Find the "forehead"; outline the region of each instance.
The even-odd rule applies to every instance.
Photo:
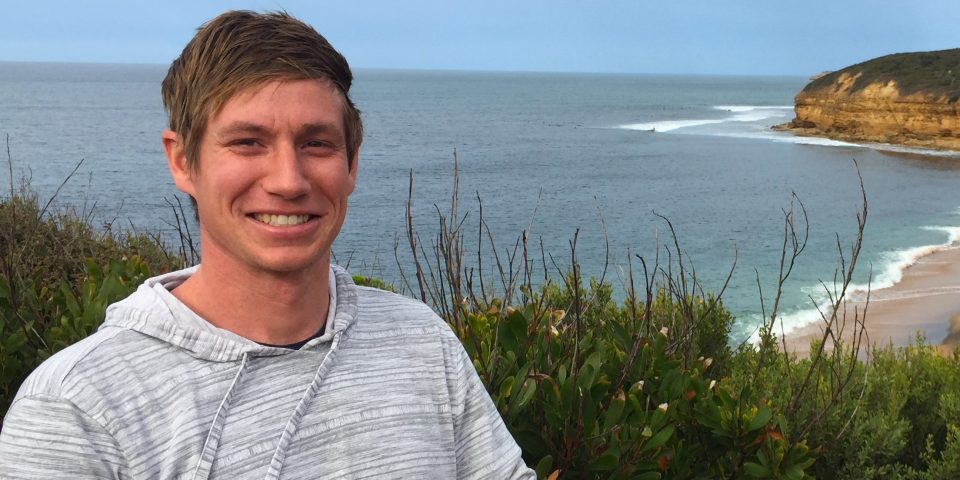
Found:
[[[324,79],[274,79],[257,83],[239,90],[227,98],[217,112],[210,117],[210,126],[240,120],[267,124],[332,123],[342,128],[345,101],[342,94],[331,81]]]

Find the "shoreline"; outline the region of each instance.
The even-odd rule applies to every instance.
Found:
[[[799,127],[793,125],[794,119],[785,123],[774,125],[769,128],[773,131],[788,133],[801,137],[820,138],[843,142],[848,142],[864,146],[887,145],[906,148],[927,150],[934,152],[960,155],[960,141],[952,138],[948,139],[937,137],[920,137],[899,135],[891,137],[873,138],[835,132],[827,132],[814,127]]]
[[[846,309],[837,316],[842,319],[845,313],[849,320],[855,312],[862,312],[866,306],[865,322],[866,328],[865,343],[871,347],[906,346],[915,342],[918,332],[924,337],[927,345],[936,345],[943,352],[948,353],[960,346],[960,244],[954,242],[921,257],[913,264],[904,269],[900,281],[889,287],[871,290],[868,304],[866,292],[856,292],[849,294]],[[789,352],[804,356],[809,352],[810,340],[821,338],[823,331],[823,320],[814,323],[786,332],[783,340]],[[849,325],[846,332],[841,332],[844,336],[851,337],[852,331]]]

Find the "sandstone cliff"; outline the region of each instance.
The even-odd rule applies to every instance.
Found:
[[[942,51],[895,54],[878,58],[818,77],[807,85],[795,98],[795,120],[775,128],[789,130],[801,135],[822,136],[841,140],[899,144],[941,149],[960,150],[960,48]]]

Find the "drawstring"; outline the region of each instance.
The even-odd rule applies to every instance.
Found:
[[[242,357],[241,364],[235,375],[233,380],[221,401],[205,441],[193,478],[196,480],[208,479],[219,443],[222,431],[224,420],[226,416],[231,396],[248,360],[248,354],[246,351]]]
[[[285,426],[273,456],[265,480],[275,480],[279,478],[286,454],[299,425],[300,420],[306,411],[309,400],[316,396],[317,391],[337,351],[342,331],[336,333],[332,340],[330,349],[318,368],[314,377]]]

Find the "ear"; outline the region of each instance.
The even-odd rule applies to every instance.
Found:
[[[184,145],[181,136],[171,130],[167,129],[162,132],[162,141],[170,172],[175,184],[179,190],[195,198],[194,193],[193,173],[188,165]]]

